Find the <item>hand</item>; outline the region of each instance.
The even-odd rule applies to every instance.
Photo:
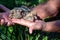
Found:
[[[23,25],[29,28],[29,31],[30,35],[33,31],[34,30],[41,30],[43,26],[44,23],[45,25],[45,22],[40,20],[36,20],[35,22],[28,21],[23,19],[12,19],[12,22],[15,23]]]
[[[0,12],[0,23],[1,25],[7,23],[8,27],[11,23],[12,25],[11,19],[9,17],[9,13],[10,9],[6,8],[4,5],[0,4],[0,9],[4,11],[2,12]]]
[[[0,23],[1,25],[6,24],[8,25],[6,26],[8,26],[12,24],[13,24],[11,20],[8,16],[7,13],[0,13],[2,14],[0,18]]]

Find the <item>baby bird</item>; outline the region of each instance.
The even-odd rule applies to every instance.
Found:
[[[20,6],[22,7],[16,7],[10,11],[10,13],[9,17],[12,18],[21,19],[22,18],[26,20],[33,21],[36,19],[37,19],[37,15],[36,12],[31,12],[31,8],[30,10],[29,8],[25,6]]]

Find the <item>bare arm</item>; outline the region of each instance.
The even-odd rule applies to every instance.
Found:
[[[0,9],[2,9],[6,12],[9,12],[11,10],[7,8],[3,5],[1,3],[0,5]]]
[[[4,14],[8,16],[9,14],[10,9],[6,8],[4,5],[0,4],[0,10],[1,8],[4,12],[1,13],[0,11],[0,16],[2,16]]]
[[[60,32],[60,20],[56,20],[58,21],[47,22],[45,28],[41,29],[44,31],[53,32]]]
[[[36,12],[38,16],[42,19],[43,19],[49,16],[52,17],[56,16],[58,13],[58,9],[60,6],[60,0],[49,0],[47,3],[38,5],[39,6],[34,7],[32,12]]]

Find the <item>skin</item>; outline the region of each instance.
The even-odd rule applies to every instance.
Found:
[[[58,20],[50,22],[46,22],[39,20],[34,21],[36,22],[29,21],[22,19],[12,19],[12,22],[23,25],[27,26],[29,29],[30,35],[33,31],[34,30],[41,30],[47,32],[60,32],[60,20]],[[50,0],[46,3],[41,5],[36,6],[38,7],[33,8],[33,12],[32,10],[31,13],[36,12],[38,16],[42,19],[43,19],[49,16],[51,17],[55,17],[57,15],[58,11],[58,9],[60,6],[59,7],[60,1],[58,0],[52,0],[54,1]],[[47,10],[46,11],[46,9],[47,9]]]
[[[1,4],[0,5],[0,9],[4,10],[2,11],[4,12],[0,12],[0,23],[1,25],[5,23],[7,23],[8,26],[12,24],[12,22],[11,22],[9,17],[8,19],[10,9],[7,8]]]
[[[59,7],[60,2],[59,0],[53,0],[55,1],[49,0],[47,3],[39,5],[35,7],[34,7],[32,12],[36,12],[38,16],[42,19],[43,19],[49,16],[52,17],[56,16],[58,12],[58,6],[59,8],[60,6]]]

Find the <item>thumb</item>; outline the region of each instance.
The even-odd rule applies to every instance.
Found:
[[[31,26],[29,29],[29,33],[32,34],[33,30],[33,28]]]

